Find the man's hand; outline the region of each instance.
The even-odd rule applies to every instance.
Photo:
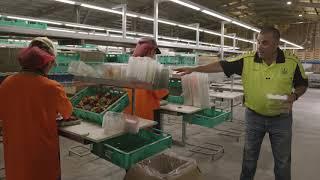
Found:
[[[292,111],[293,104],[294,102],[297,98],[295,94],[292,94],[288,95],[288,97],[285,103],[289,104],[288,105],[288,108],[289,112],[293,112]]]
[[[178,68],[173,70],[176,71],[177,71],[179,75],[183,76],[187,74],[189,74],[193,72],[194,72],[193,68],[189,67],[185,67],[183,68]]]

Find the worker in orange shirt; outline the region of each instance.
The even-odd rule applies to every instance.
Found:
[[[0,84],[0,120],[2,120],[4,149],[5,168],[6,180],[54,180],[61,179],[61,175],[59,155],[59,139],[56,121],[58,114],[67,119],[71,116],[72,110],[72,105],[67,97],[63,87],[55,81],[48,79],[46,76],[55,63],[56,50],[52,41],[44,37],[37,37],[31,41],[29,47],[22,50],[18,57],[22,70],[16,74],[8,77]]]
[[[158,122],[157,127],[155,128],[160,129],[160,116],[158,112],[157,112],[160,106],[160,100],[164,98],[168,95],[168,90],[164,89],[160,90],[152,90],[136,89],[135,92],[135,115],[140,117],[143,118],[151,120],[157,120]],[[133,53],[134,58],[135,57],[149,57],[155,60],[155,55],[161,53],[159,49],[156,42],[153,38],[149,37],[144,37],[139,40]],[[125,111],[125,112],[130,113],[132,113],[132,106],[130,103],[130,105]],[[129,97],[133,96],[131,95],[131,91],[128,91]]]

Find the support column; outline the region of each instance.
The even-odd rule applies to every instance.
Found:
[[[221,36],[220,43],[221,41],[220,54],[220,60],[223,60],[224,58],[224,49],[223,51],[224,43],[224,30],[225,22],[223,22],[225,21],[221,22]]]
[[[122,28],[123,38],[126,39],[127,23],[127,19],[126,15],[127,11],[127,4],[123,4],[122,7]],[[126,49],[124,46],[122,49],[122,53],[124,54],[126,53]]]
[[[254,40],[253,47],[253,51],[256,51],[257,49],[257,39],[256,41],[257,36],[256,38],[257,34],[255,31],[253,34],[253,42]]]
[[[154,27],[153,32],[155,41],[157,42],[158,40],[158,18],[159,4],[159,0],[154,0]]]
[[[198,49],[199,47],[200,35],[200,31],[199,30],[200,24],[198,23],[196,23],[196,29],[197,27],[196,36],[196,45]]]

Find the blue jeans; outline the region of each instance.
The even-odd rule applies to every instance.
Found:
[[[274,160],[274,168],[275,180],[291,180],[291,152],[292,130],[292,114],[282,114],[278,116],[274,117],[268,117],[262,116],[256,113],[249,109],[246,109],[245,115],[246,125],[246,129],[245,142],[243,156],[242,170],[240,180],[253,180],[256,170],[257,165],[257,161],[259,157],[261,145],[263,140],[266,133],[268,133],[271,144]]]

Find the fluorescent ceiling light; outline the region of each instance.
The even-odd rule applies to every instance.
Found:
[[[138,33],[136,34],[140,36],[153,37],[153,35],[144,33]]]
[[[192,27],[180,24],[178,24],[178,27],[180,27],[193,30],[197,30],[197,28]]]
[[[69,24],[68,23],[64,25],[67,25],[65,26],[75,27],[88,29],[97,30],[101,30],[102,31],[106,29],[102,28],[101,28],[89,26],[83,25]]]
[[[134,17],[139,17],[137,15],[130,13],[126,13],[127,16]]]
[[[115,37],[122,38],[122,36],[116,35],[110,35],[110,37]]]
[[[47,30],[55,31],[66,32],[71,33],[75,33],[75,31],[63,29],[54,28],[48,27]]]
[[[121,33],[122,35],[123,32],[119,30],[107,30],[108,32]]]
[[[231,19],[228,18],[223,16],[207,10],[205,10],[200,11],[204,13],[215,17],[226,21],[231,22]]]
[[[195,10],[198,10],[199,12],[200,8],[199,7],[192,5],[182,1],[178,0],[169,0],[173,2],[181,5],[184,6],[191,8]]]
[[[62,25],[62,23],[54,22],[55,21],[40,20],[31,18],[27,18],[12,16],[7,16],[7,18],[14,19],[23,20],[36,22],[40,22],[50,24],[58,25]]]
[[[77,3],[75,1],[65,0],[53,0],[56,1],[69,4],[75,5]]]
[[[76,32],[80,34],[84,34],[88,35],[89,33],[88,32],[84,32],[80,31],[81,32]]]
[[[122,12],[114,10],[107,8],[105,8],[101,7],[88,4],[83,3],[82,2],[80,6],[93,9],[99,10],[107,12],[109,12],[122,15]]]
[[[221,36],[221,34],[216,32],[206,30],[202,31],[209,34],[218,35],[216,36]]]
[[[189,40],[185,39],[180,39],[180,41],[190,43],[196,43],[196,41]]]
[[[158,22],[165,24],[176,26],[178,24],[171,22],[162,20],[158,20]]]
[[[302,14],[300,14],[297,16],[302,17]]]
[[[169,40],[178,41],[180,39],[176,38],[168,37],[163,36],[159,36],[159,38]]]
[[[245,28],[247,29],[251,29],[253,28],[249,26],[236,21],[232,21],[232,23]]]
[[[287,1],[287,5],[291,5],[293,3],[291,1]]]
[[[252,27],[251,30],[252,30],[259,33],[261,31],[259,29]]]
[[[128,32],[125,34],[133,35],[137,35],[137,33],[133,32]]]
[[[256,43],[253,41],[249,40],[237,37],[235,39],[242,41],[252,43]]]
[[[94,35],[101,36],[109,36],[107,34],[103,33],[94,33]]]
[[[150,21],[154,21],[154,19],[152,18],[147,17],[143,16],[139,16],[139,18]]]
[[[281,39],[279,40],[283,42],[291,45],[299,48],[304,49],[303,47],[288,41],[284,39],[280,38]]]

